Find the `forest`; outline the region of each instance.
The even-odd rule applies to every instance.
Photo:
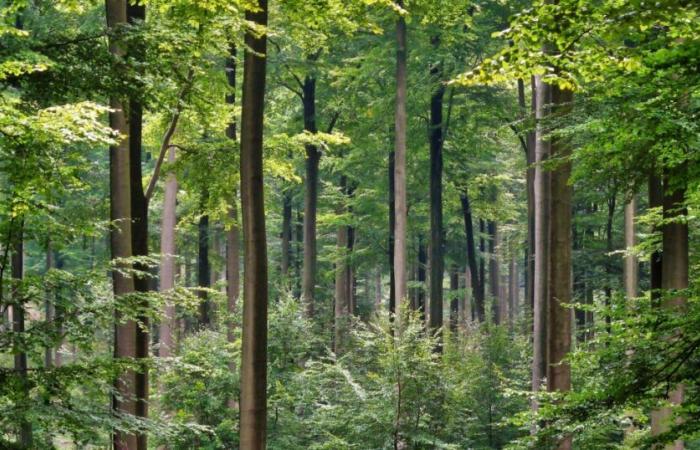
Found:
[[[0,0],[0,449],[418,450],[425,449],[700,449],[700,2],[687,0]]]

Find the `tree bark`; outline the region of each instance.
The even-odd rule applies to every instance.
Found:
[[[348,227],[344,223],[337,226],[336,241],[336,246],[337,256],[335,264],[335,299],[334,318],[335,322],[334,333],[334,350],[336,354],[341,354],[344,345],[349,306],[350,282],[347,264],[347,256],[349,245]],[[340,183],[341,192],[345,193],[347,186],[347,180],[345,176],[341,176]],[[345,213],[344,205],[337,208],[340,214]]]
[[[397,314],[401,309],[400,305],[407,300],[407,203],[406,180],[407,116],[406,110],[407,88],[407,28],[405,18],[401,15],[397,18],[396,31],[396,90],[395,113],[394,183],[395,207],[394,254],[394,282],[396,309]],[[398,0],[398,7],[404,7],[403,0]]]
[[[533,319],[533,346],[532,391],[539,391],[547,369],[547,291],[549,271],[549,175],[543,166],[550,153],[550,144],[546,137],[543,121],[547,113],[547,109],[551,99],[551,87],[536,77],[536,123],[534,192],[535,200],[535,243],[533,288],[534,292]],[[533,408],[537,409],[537,404],[533,401]]]
[[[425,320],[426,304],[425,300],[426,298],[426,279],[427,257],[426,246],[422,236],[419,234],[418,251],[417,281],[420,283],[417,294],[417,301],[416,308],[420,313],[421,317]]]
[[[290,192],[285,191],[283,195],[282,230],[281,235],[281,243],[282,247],[281,258],[281,272],[282,278],[286,280],[289,276],[291,248],[292,234],[292,200]]]
[[[457,330],[459,322],[459,273],[458,268],[454,266],[450,272],[450,289],[451,293],[450,306],[450,329],[454,334]]]
[[[517,261],[514,255],[510,259],[508,279],[509,290],[508,297],[508,319],[509,325],[512,329],[513,325],[519,314],[519,286]]]
[[[570,304],[572,299],[572,244],[571,239],[572,217],[572,188],[569,182],[571,171],[571,163],[568,158],[571,152],[568,142],[560,138],[553,138],[551,146],[551,156],[562,160],[551,173],[550,242],[548,310],[547,339],[547,387],[548,391],[569,391],[571,387],[571,371],[569,363],[563,361],[571,349],[572,310],[563,304]],[[552,104],[556,108],[553,112],[560,116],[570,110],[573,97],[572,91],[559,89],[555,84],[552,88]],[[557,448],[562,450],[571,448],[571,436],[567,435],[559,441]]]
[[[20,220],[18,225],[15,230],[18,235],[8,244],[12,245],[11,267],[12,287],[12,331],[17,336],[22,336],[25,332],[25,300],[21,290],[24,274],[24,221]],[[17,351],[14,356],[14,369],[21,381],[23,402],[30,403],[29,393],[27,353],[24,351]],[[19,441],[21,448],[32,448],[33,440],[32,423],[24,417],[20,420]]]
[[[683,163],[680,167],[667,170],[664,178],[663,215],[665,222],[662,229],[663,262],[662,271],[662,289],[667,292],[687,289],[689,285],[689,231],[687,221],[687,209],[685,203],[687,168],[687,163]],[[673,409],[669,407],[654,410],[651,415],[651,436],[657,436],[671,429],[673,418]],[[683,295],[675,294],[664,300],[662,307],[680,312],[686,309],[687,300]],[[673,404],[678,405],[683,402],[684,394],[684,389],[682,385],[677,385],[669,394],[668,400]],[[683,440],[678,440],[665,446],[667,450],[681,450],[685,447]],[[670,336],[669,339],[678,339],[680,336]]]
[[[176,176],[174,172],[169,172],[165,184],[163,209],[160,236],[160,252],[161,256],[160,273],[160,292],[165,293],[175,288],[175,261],[176,249],[175,230],[177,222],[176,214],[178,185]],[[167,299],[164,309],[159,331],[160,342],[159,351],[159,357],[171,357],[174,350],[174,335],[176,327],[176,316],[175,305]],[[175,148],[171,147],[168,152],[168,164],[174,164],[176,157]]]
[[[111,259],[123,259],[132,257],[131,196],[130,158],[129,138],[126,137],[110,147],[110,218],[113,225],[110,234]],[[119,374],[115,383],[115,388],[118,395],[113,396],[113,409],[120,414],[136,415],[138,410],[137,406],[136,387],[138,383],[136,372],[131,368]],[[114,355],[116,359],[136,358],[138,351],[138,324],[133,320],[121,322],[121,314],[117,308],[115,312],[115,324]],[[129,130],[123,103],[119,98],[113,96],[110,100],[109,126],[121,136],[128,136]],[[125,0],[106,0],[107,27],[111,29],[127,23],[127,6]],[[134,292],[134,279],[120,270],[112,271],[114,296],[118,304],[121,296]],[[113,436],[113,445],[116,450],[132,450],[138,448],[137,434],[116,431]],[[116,40],[110,39],[110,51],[113,55],[124,56],[124,50]],[[116,264],[122,269],[128,270],[130,265],[121,261]]]
[[[256,35],[247,31],[245,38],[246,48],[245,52],[242,109],[241,157],[240,162],[242,218],[244,241],[244,289],[242,343],[240,435],[240,450],[261,450],[266,448],[266,434],[267,340],[268,287],[263,174],[263,125],[267,45],[266,35]],[[245,12],[246,19],[264,27],[267,23],[268,12],[267,0],[260,0],[258,10]]]
[[[394,259],[395,255],[396,208],[395,203],[396,198],[395,193],[395,152],[393,151],[389,154],[388,167],[389,182],[388,186],[389,194],[389,233],[388,252],[390,273],[389,296],[389,312],[392,314],[396,313],[396,294],[395,286],[396,284]]]
[[[430,69],[431,79],[439,85],[431,96],[430,111],[430,217],[431,235],[430,258],[431,262],[430,283],[430,328],[434,331],[440,329],[443,324],[443,286],[444,264],[444,239],[442,201],[443,141],[443,103],[445,88],[441,81],[442,72],[441,63],[434,63]],[[434,50],[440,45],[440,36],[433,36],[431,40]]]
[[[616,198],[617,194],[614,190],[613,192],[608,200],[608,211],[606,223],[606,249],[607,253],[605,263],[606,280],[604,289],[605,297],[605,307],[612,308],[612,287],[611,285],[613,277],[612,256],[610,256],[614,249],[613,234],[613,228],[614,214],[616,206]],[[606,329],[609,334],[611,331],[611,317],[609,313],[606,317]]]
[[[306,144],[306,166],[304,222],[304,248],[302,293],[306,317],[311,319],[314,315],[314,301],[316,277],[317,256],[316,245],[316,226],[318,195],[319,165],[321,154],[316,145]],[[304,80],[303,91],[303,105],[304,129],[312,134],[317,132],[315,107],[316,79],[308,75]]]
[[[651,300],[652,304],[658,306],[661,295],[662,281],[662,275],[663,257],[662,252],[657,250],[652,253],[650,257],[650,280]],[[649,208],[661,208],[663,205],[663,187],[660,178],[652,173],[649,177],[648,196]],[[657,231],[655,226],[652,231]]]
[[[198,227],[198,245],[197,268],[197,287],[207,289],[211,287],[211,270],[209,260],[209,217],[205,210],[208,193],[204,192],[200,207],[202,212],[199,220]],[[211,327],[211,306],[208,297],[208,293],[203,290],[198,290],[199,302],[199,322],[201,327],[206,328]]]
[[[638,272],[639,270],[637,257],[631,254],[625,255],[624,268],[624,282],[626,295],[628,299],[637,297],[638,293]],[[625,243],[626,251],[630,252],[636,244],[635,227],[636,201],[634,196],[630,201],[625,204],[624,214],[625,218],[624,227]]]
[[[128,124],[129,128],[129,161],[131,185],[130,195],[132,224],[132,252],[134,256],[147,257],[149,253],[148,240],[148,200],[144,193],[142,180],[143,176],[141,164],[142,150],[143,106],[140,99],[132,97],[129,102]],[[136,415],[140,417],[148,417],[148,391],[149,387],[147,366],[142,365],[136,373],[136,384],[134,388],[136,395]],[[143,361],[149,357],[149,318],[145,315],[141,315],[138,319],[141,325],[136,327],[136,359]],[[133,267],[142,274],[134,277],[134,288],[137,292],[144,293],[150,291],[152,287],[151,279],[149,275],[150,269],[147,264],[136,263]],[[130,24],[145,20],[145,6],[129,0],[127,7],[127,19]],[[142,46],[138,42],[129,48],[129,53],[142,61],[145,57]],[[139,449],[147,449],[147,433],[139,433],[137,437],[137,445]],[[147,309],[147,300],[142,298],[141,303],[142,308]]]
[[[467,259],[471,282],[472,291],[475,304],[476,317],[482,323],[485,318],[485,306],[481,286],[482,281],[479,275],[479,269],[477,264],[472,215],[468,194],[465,190],[460,198],[465,227],[465,232],[467,247]]]
[[[492,317],[495,324],[499,324],[503,323],[503,317],[504,310],[500,286],[500,268],[499,259],[497,253],[497,249],[499,242],[498,228],[496,221],[488,221],[489,245],[489,284],[492,303]]]

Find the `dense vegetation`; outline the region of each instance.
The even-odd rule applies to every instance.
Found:
[[[0,448],[235,449],[700,448],[700,232],[700,7],[693,0],[315,0],[48,0],[5,0],[0,9]]]

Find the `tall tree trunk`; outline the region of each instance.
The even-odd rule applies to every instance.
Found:
[[[145,257],[149,255],[148,238],[148,200],[144,194],[141,163],[142,149],[143,109],[140,99],[132,97],[129,102],[129,159],[131,186],[130,195],[132,223],[132,252],[134,256]],[[136,415],[140,417],[148,417],[148,373],[146,365],[142,365],[136,373],[136,384],[134,388],[136,395]],[[136,328],[136,359],[143,360],[149,357],[149,319],[145,314],[137,318],[141,325]],[[134,278],[134,287],[137,292],[145,293],[151,290],[152,285],[150,276],[146,275],[151,271],[147,264],[137,264],[133,267],[142,274]],[[127,7],[127,19],[130,24],[145,20],[145,6],[129,0]],[[130,54],[143,61],[145,57],[141,43],[137,41],[129,49]],[[139,450],[148,448],[146,433],[139,433],[137,437]],[[140,304],[145,310],[148,306],[147,300],[143,299]]]
[[[653,305],[658,305],[661,296],[662,280],[662,261],[663,257],[662,252],[657,250],[652,253],[650,257],[650,278],[651,300]],[[663,205],[663,187],[660,178],[654,174],[649,175],[648,198],[649,208],[661,208]],[[655,227],[652,231],[656,231]]]
[[[240,435],[240,450],[261,450],[266,448],[266,429],[267,411],[266,398],[267,376],[267,325],[268,289],[262,147],[267,45],[266,35],[257,35],[247,31],[245,38],[246,48],[244,62],[240,164],[242,216],[244,243],[244,288],[242,342]],[[268,15],[267,0],[259,0],[259,10],[245,12],[246,19],[265,27]]]
[[[24,273],[24,221],[21,219],[15,230],[18,235],[8,244],[12,245],[11,269],[12,285],[12,331],[18,336],[23,336],[25,332],[25,299],[21,289]],[[20,379],[22,392],[21,393],[24,405],[28,405],[30,401],[29,392],[27,353],[24,351],[17,351],[14,356],[14,369]],[[19,442],[22,448],[32,448],[33,438],[32,423],[25,416],[21,418],[19,434]]]
[[[662,268],[662,288],[665,292],[687,289],[689,285],[689,231],[687,221],[687,210],[685,203],[687,168],[687,163],[683,163],[681,166],[667,171],[664,178],[663,215],[665,222],[662,229],[663,263]],[[672,407],[665,407],[653,411],[651,417],[651,436],[657,436],[667,431],[671,428],[674,416]],[[664,300],[663,307],[680,312],[686,308],[687,300],[684,296],[677,294]],[[684,396],[684,390],[682,385],[677,385],[669,394],[668,400],[675,405],[682,404]],[[670,450],[682,450],[684,446],[684,441],[678,440],[665,447]],[[670,336],[669,339],[678,339],[680,336]]]
[[[626,295],[629,299],[637,297],[638,293],[638,262],[637,257],[632,254],[625,255],[624,268],[624,283]],[[626,251],[630,252],[636,244],[635,228],[636,198],[632,197],[630,201],[625,204],[624,213],[625,220],[624,225],[624,234]]]
[[[451,296],[450,301],[450,328],[453,333],[457,331],[457,329],[459,322],[459,271],[455,265],[450,272],[450,291]]]
[[[525,288],[525,302],[527,314],[532,314],[534,307],[535,245],[535,165],[536,161],[535,148],[535,144],[536,134],[534,129],[529,129],[526,135],[526,161],[527,165],[526,174],[527,200],[527,216],[528,220],[527,245],[525,253],[525,264],[524,268]],[[527,112],[524,83],[523,80],[518,80],[519,104],[523,120],[527,117]],[[531,98],[530,113],[535,116],[536,110],[536,89],[534,76],[531,79]]]
[[[420,313],[421,317],[425,320],[426,304],[425,300],[426,298],[426,279],[427,257],[426,246],[424,241],[422,235],[418,235],[418,257],[417,280],[420,284],[417,294],[417,309]]]
[[[50,291],[46,295],[44,303],[44,314],[46,323],[52,326],[55,326],[55,311],[54,306],[55,304]],[[49,239],[46,246],[46,274],[55,267],[55,263],[51,240]],[[47,345],[44,350],[44,367],[48,369],[53,367],[54,363],[54,349],[52,345]]]
[[[445,88],[440,79],[442,74],[441,63],[436,63],[429,69],[432,80],[440,84],[431,96],[430,115],[430,195],[431,257],[430,296],[430,326],[432,330],[437,330],[443,326],[443,286],[444,264],[444,239],[442,201],[443,141],[443,103]],[[435,50],[439,46],[440,40],[439,36],[433,36],[431,40]]]
[[[316,247],[316,227],[319,177],[319,165],[321,154],[316,145],[306,144],[306,166],[304,222],[304,250],[302,292],[306,317],[310,318],[314,316],[314,299],[316,279],[317,254]],[[303,88],[303,105],[304,129],[312,134],[317,132],[315,107],[316,81],[312,76],[307,76],[304,81]]]
[[[388,168],[389,182],[388,186],[389,196],[389,233],[388,252],[390,273],[389,310],[392,314],[396,312],[395,280],[395,263],[394,265],[395,249],[396,211],[395,204],[395,151],[389,153],[388,164]]]
[[[549,158],[550,150],[550,144],[546,137],[543,121],[547,113],[551,97],[551,87],[536,77],[536,116],[537,124],[536,128],[534,189],[535,203],[535,248],[534,261],[535,265],[533,283],[534,294],[533,317],[533,346],[532,391],[539,391],[547,369],[547,292],[549,272],[549,176],[544,167],[545,161]],[[537,408],[537,404],[533,401],[533,408]]]
[[[291,248],[292,234],[292,200],[291,193],[285,191],[283,195],[283,204],[281,242],[282,247],[281,251],[281,274],[283,279],[286,280],[289,276]]]
[[[132,257],[131,196],[130,155],[129,141],[127,137],[110,147],[110,218],[113,225],[110,235],[111,259],[123,259]],[[138,413],[136,387],[138,383],[136,372],[131,368],[119,374],[115,383],[116,395],[113,396],[113,408],[117,413],[135,415]],[[129,358],[136,358],[138,350],[138,325],[134,320],[122,321],[118,308],[115,312],[115,324],[114,355],[116,359]],[[112,96],[110,100],[109,126],[121,136],[129,136],[129,129],[122,100]],[[125,0],[106,0],[107,25],[110,29],[127,23],[127,6]],[[134,291],[134,280],[122,270],[112,270],[114,296],[119,304],[121,297]],[[118,450],[132,450],[138,448],[138,435],[117,430],[113,437],[114,448]],[[116,40],[110,39],[110,51],[113,55],[124,56],[124,50]],[[121,269],[129,270],[128,264],[120,261]]]
[[[480,285],[482,281],[480,278],[476,255],[472,214],[468,195],[465,190],[460,198],[461,202],[463,217],[464,215],[465,232],[467,247],[467,259],[470,276],[473,295],[477,319],[482,322],[485,320],[485,306]]]
[[[550,235],[549,286],[548,298],[547,351],[548,358],[547,373],[547,391],[569,391],[571,387],[571,369],[569,363],[563,360],[571,349],[572,310],[564,304],[570,304],[572,299],[572,244],[571,240],[572,218],[572,188],[569,182],[571,171],[571,163],[568,158],[571,152],[569,143],[560,138],[553,138],[551,145],[552,157],[564,160],[551,173]],[[556,108],[553,112],[560,116],[570,110],[573,97],[572,91],[559,89],[555,84],[552,88],[552,104]],[[571,448],[571,436],[567,435],[559,441],[557,449],[566,450]]]
[[[479,219],[479,252],[480,256],[479,261],[479,294],[480,298],[484,299],[483,305],[483,312],[484,322],[486,319],[485,311],[486,285],[486,270],[485,266],[486,252],[485,236],[486,232],[486,223],[483,219]]]
[[[407,298],[407,203],[406,180],[407,116],[406,110],[407,88],[407,28],[404,16],[400,15],[397,20],[396,29],[396,91],[395,114],[394,184],[395,206],[394,255],[394,282],[396,309],[397,314],[401,309],[400,307]],[[404,7],[404,0],[398,0],[398,7]]]
[[[226,277],[227,283],[226,287],[227,301],[227,342],[235,342],[235,326],[234,317],[240,293],[240,225],[237,208],[237,188],[232,196],[228,214],[231,224],[226,233]],[[226,70],[228,85],[231,90],[226,96],[226,104],[235,105],[236,83],[236,65],[237,49],[232,43],[229,49],[229,56],[226,63]],[[227,127],[226,134],[235,146],[237,138],[237,123],[235,119]],[[231,370],[235,370],[235,364],[232,360],[229,365]],[[291,215],[291,204],[290,206],[290,217]],[[290,225],[290,236],[291,234],[291,223]],[[229,402],[232,407],[233,402]],[[235,147],[232,151],[236,151]]]
[[[492,300],[492,316],[495,324],[501,324],[504,311],[501,295],[500,286],[500,267],[497,249],[499,242],[498,228],[496,221],[488,221],[489,245],[489,281],[490,293]]]
[[[211,271],[209,259],[209,216],[204,211],[209,193],[205,192],[200,206],[202,212],[198,224],[198,244],[197,267],[197,285],[199,288],[206,289],[210,288],[211,276]],[[211,326],[211,307],[208,293],[203,290],[198,290],[199,302],[199,322],[201,327],[206,328]]]
[[[335,265],[335,300],[334,317],[335,321],[334,334],[334,350],[336,354],[340,353],[344,347],[344,342],[348,317],[349,301],[349,296],[350,291],[349,284],[351,281],[348,276],[347,255],[349,245],[348,228],[344,223],[337,227],[336,244],[336,250],[338,254]],[[347,180],[345,176],[341,176],[340,183],[341,192],[344,194],[347,187]],[[340,214],[345,213],[344,205],[337,210]]]
[[[161,256],[160,273],[160,292],[165,293],[175,288],[175,263],[176,247],[175,230],[177,222],[176,212],[178,184],[175,172],[169,172],[165,184],[163,209],[160,236],[160,252]],[[159,331],[160,344],[159,349],[159,357],[171,357],[174,350],[174,335],[176,328],[176,315],[175,306],[170,299],[166,301]],[[174,164],[176,156],[175,148],[171,147],[168,151],[168,164]]]
[[[510,260],[508,278],[508,284],[509,288],[508,295],[508,319],[509,325],[512,329],[513,325],[519,314],[519,291],[518,274],[517,261],[515,256],[512,256]]]
[[[608,212],[606,222],[606,257],[605,264],[606,280],[604,289],[605,297],[605,304],[607,308],[612,308],[612,287],[611,285],[613,277],[612,256],[610,256],[614,249],[613,232],[613,228],[614,214],[616,206],[616,193],[614,190],[610,197],[608,200]],[[611,331],[611,317],[609,313],[606,317],[606,329],[609,334]]]
[[[294,298],[301,298],[302,282],[303,249],[304,236],[303,215],[302,207],[298,207],[297,212],[295,226],[295,238],[296,236],[295,249],[294,268],[295,274],[294,279],[296,280],[294,286]]]
[[[351,257],[354,249],[355,241],[355,228],[351,226],[347,226],[347,238],[348,236],[347,245],[346,271],[347,305],[347,311],[349,316],[354,316],[356,309],[356,285],[355,272],[351,262]],[[351,190],[348,194],[351,195]]]

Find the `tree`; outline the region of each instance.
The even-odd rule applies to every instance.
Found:
[[[262,449],[266,448],[266,437],[267,341],[267,316],[268,298],[262,148],[267,44],[267,37],[258,30],[247,30],[245,39],[246,47],[244,62],[241,132],[241,158],[240,163],[242,219],[244,242],[244,287],[242,336],[240,446],[242,450]],[[267,0],[260,0],[258,8],[246,12],[246,19],[261,27],[266,27],[268,18]]]
[[[396,82],[394,156],[392,160],[394,167],[393,181],[394,185],[394,213],[393,246],[394,296],[396,303],[396,312],[398,313],[407,297],[407,239],[406,235],[407,223],[406,176],[406,125],[407,65],[407,31],[406,22],[402,12],[397,18],[396,27]],[[403,9],[403,2],[399,0],[398,6]]]

